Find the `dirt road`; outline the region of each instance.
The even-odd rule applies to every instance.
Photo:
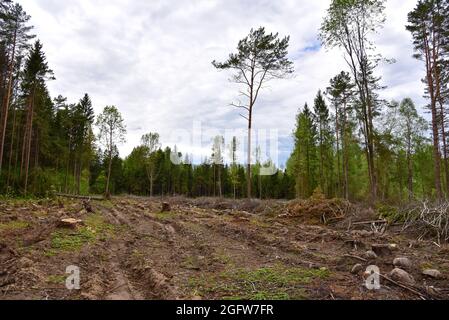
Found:
[[[0,201],[0,299],[104,299],[108,300],[177,299],[430,299],[448,299],[449,282],[445,276],[449,274],[449,246],[438,246],[430,241],[418,241],[408,235],[391,230],[384,234],[373,233],[368,230],[348,230],[343,226],[305,225],[281,215],[277,206],[268,206],[256,212],[233,208],[215,208],[191,201],[170,200],[172,211],[160,213],[161,200],[125,197],[102,202],[92,201],[92,212],[87,212],[81,200],[24,201]],[[392,261],[399,256],[406,256],[414,263],[409,272],[417,282],[412,286],[401,286],[382,278],[381,290],[369,291],[364,286],[363,272],[368,265],[377,265],[384,276],[394,268]],[[77,266],[80,270],[80,290],[66,290],[66,266]],[[395,244],[394,249],[379,252],[378,258],[363,258],[373,244]],[[57,223],[63,218],[74,218],[84,221],[75,229],[60,228]],[[440,269],[444,278],[435,279],[421,274],[424,268]],[[356,263],[363,266],[358,272],[350,273]]]

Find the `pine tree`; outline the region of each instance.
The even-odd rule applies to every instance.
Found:
[[[262,27],[256,30],[252,29],[247,37],[240,41],[238,45],[238,53],[230,55],[228,60],[224,63],[212,62],[217,69],[224,70],[232,69],[236,71],[232,81],[239,84],[243,85],[246,89],[240,93],[247,99],[247,103],[232,104],[237,108],[244,110],[248,114],[241,114],[242,117],[248,121],[247,168],[247,197],[251,199],[252,193],[252,176],[251,172],[252,164],[252,138],[253,112],[261,90],[264,84],[270,80],[284,78],[293,73],[293,64],[288,58],[289,36],[279,40],[279,34],[266,34],[265,29]]]
[[[434,152],[435,190],[436,188],[437,198],[441,200],[443,196],[441,178],[441,161],[440,144],[443,139],[444,146],[443,150],[445,157],[446,171],[449,176],[449,170],[447,162],[448,159],[445,135],[440,136],[440,131],[444,132],[444,123],[441,108],[443,94],[442,85],[444,77],[442,71],[444,62],[447,58],[449,54],[449,44],[447,40],[449,36],[448,17],[447,13],[449,9],[448,1],[444,0],[420,0],[414,10],[409,13],[407,29],[412,34],[414,42],[415,53],[414,57],[420,60],[424,61],[426,70],[424,81],[426,85],[426,91],[430,99],[430,109],[432,116],[432,128]],[[440,102],[440,109],[438,105]]]
[[[116,144],[124,143],[125,141],[126,127],[123,119],[118,109],[114,106],[106,106],[101,114],[97,118],[96,124],[99,129],[99,139],[105,147],[108,155],[107,181],[106,182],[105,193],[106,197],[110,197],[110,190],[111,174],[113,166],[113,161],[117,156],[117,149]]]
[[[3,45],[6,50],[7,62],[6,60],[7,70],[5,77],[6,87],[6,91],[3,96],[2,103],[2,108],[0,126],[0,174],[2,171],[5,146],[6,133],[9,111],[11,101],[12,91],[14,87],[14,76],[16,68],[16,63],[21,60],[22,55],[25,50],[29,49],[29,41],[35,36],[30,34],[33,27],[27,25],[30,19],[30,18],[19,4],[9,5],[6,10],[2,12],[0,19],[2,20],[0,28],[0,38],[4,40]]]
[[[333,168],[332,133],[330,127],[330,117],[329,110],[320,90],[315,99],[314,108],[315,118],[316,116],[315,123],[317,124],[318,132],[319,163],[319,179],[321,190],[327,194],[330,198],[332,196],[333,172]]]
[[[351,71],[358,92],[359,102],[356,106],[356,110],[361,121],[361,129],[363,134],[367,161],[370,186],[371,200],[375,201],[377,197],[377,178],[375,164],[375,136],[374,119],[378,114],[378,107],[376,91],[381,88],[378,83],[380,79],[373,76],[381,57],[375,53],[375,46],[369,37],[381,27],[385,21],[385,0],[354,0],[350,1],[340,0],[333,0],[329,8],[328,13],[323,22],[320,35],[323,44],[329,48],[339,47],[345,51],[345,58]]]
[[[24,190],[24,194],[27,194],[28,181],[33,134],[33,127],[35,108],[37,104],[37,100],[41,97],[40,93],[45,89],[45,81],[52,79],[54,79],[52,70],[48,66],[44,52],[42,50],[42,44],[37,40],[29,53],[25,62],[24,75],[24,79],[22,85],[22,89],[26,96],[27,105],[26,122],[23,139],[21,168],[21,173],[25,175]]]
[[[335,109],[335,123],[336,145],[337,168],[339,187],[343,191],[339,193],[346,199],[349,199],[349,161],[350,157],[349,150],[350,138],[352,135],[352,129],[350,124],[351,108],[351,104],[354,94],[353,90],[355,85],[353,84],[349,73],[343,71],[339,74],[331,79],[327,92]],[[340,154],[340,144],[341,146],[341,151],[342,157]]]
[[[295,147],[288,164],[289,170],[296,178],[296,191],[297,197],[303,198],[307,198],[311,196],[313,192],[318,186],[318,182],[316,178],[319,174],[318,143],[318,134],[316,126],[314,122],[314,117],[307,104],[306,104],[302,112],[299,113],[297,117],[296,128],[294,133]]]

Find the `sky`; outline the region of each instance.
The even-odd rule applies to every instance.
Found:
[[[278,131],[279,162],[284,163],[292,151],[292,135],[298,110],[307,102],[311,105],[318,90],[325,90],[331,78],[347,67],[339,50],[325,50],[318,40],[318,30],[331,0],[132,0],[18,0],[32,18],[31,22],[35,27],[35,33],[43,43],[49,65],[55,72],[56,80],[48,84],[53,97],[63,95],[71,102],[77,102],[86,92],[90,95],[97,115],[107,105],[115,105],[123,115],[127,128],[127,142],[119,147],[122,157],[127,156],[140,141],[142,135],[149,132],[159,132],[164,146],[177,146],[180,151],[203,157],[211,154],[210,138],[206,137],[199,143],[193,143],[195,128],[212,129],[222,134],[226,130],[244,130],[248,124],[230,104],[238,99],[239,86],[228,81],[231,74],[225,71],[218,72],[211,64],[212,60],[224,61],[231,52],[235,52],[238,41],[246,36],[252,28],[263,26],[270,32],[279,32],[280,36],[290,35],[289,58],[294,62],[295,74],[290,78],[271,82],[263,91],[255,109],[254,122],[257,132]],[[379,52],[387,58],[394,58],[397,63],[381,65],[378,72],[383,75],[382,84],[389,87],[380,93],[382,98],[399,100],[410,96],[421,110],[426,103],[423,98],[424,88],[421,82],[424,72],[423,65],[412,58],[413,50],[411,36],[405,29],[408,14],[415,6],[415,0],[387,0],[387,23],[375,38]]]

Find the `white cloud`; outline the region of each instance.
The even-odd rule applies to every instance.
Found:
[[[255,115],[256,126],[263,128],[278,128],[285,137],[293,130],[296,112],[307,101],[311,104],[318,89],[325,89],[331,77],[346,68],[339,51],[327,52],[318,46],[317,33],[330,1],[212,0],[160,1],[90,0],[19,0],[30,15],[38,36],[43,42],[50,66],[54,69],[57,79],[49,85],[52,95],[61,94],[76,102],[85,92],[90,93],[97,113],[106,105],[116,105],[125,117],[128,128],[128,143],[121,147],[122,156],[127,155],[138,143],[142,134],[149,131],[159,132],[165,144],[172,131],[177,128],[191,129],[194,120],[202,120],[205,126],[223,129],[245,126],[244,120],[229,105],[237,96],[237,86],[226,82],[230,74],[216,71],[211,64],[213,59],[222,60],[235,50],[238,41],[246,35],[252,27],[265,26],[270,31],[291,36],[290,56],[295,60],[296,76],[291,79],[273,82],[262,94]],[[410,36],[405,29],[407,14],[414,6],[414,1],[389,0],[387,10],[387,24],[376,40],[381,54],[397,60],[397,64],[381,66],[385,84],[390,87],[381,94],[386,98],[399,100],[406,96],[414,98],[421,107],[425,102],[421,97],[423,93],[421,64],[411,58],[413,53]],[[284,150],[283,158],[289,153]]]

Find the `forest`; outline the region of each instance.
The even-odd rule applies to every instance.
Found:
[[[328,198],[337,197],[358,201],[406,202],[415,199],[443,199],[449,195],[449,160],[447,111],[449,107],[449,48],[446,40],[449,30],[448,1],[420,1],[414,11],[409,13],[407,28],[413,36],[415,51],[409,53],[422,61],[428,105],[418,106],[407,96],[401,101],[387,101],[382,98],[383,80],[375,74],[379,64],[389,62],[378,54],[371,35],[380,29],[385,20],[383,1],[375,1],[368,6],[358,4],[346,11],[339,2],[333,3],[323,21],[319,36],[324,47],[339,48],[348,63],[348,68],[318,88],[315,101],[300,102],[293,134],[295,145],[285,169],[279,169],[274,176],[258,176],[261,163],[252,160],[250,166],[235,162],[223,163],[223,152],[232,153],[233,145],[245,141],[225,141],[222,136],[211,141],[211,155],[201,163],[189,163],[188,156],[177,150],[163,149],[158,133],[148,133],[126,158],[120,158],[117,146],[126,137],[126,126],[118,107],[108,106],[101,115],[95,115],[88,92],[78,101],[68,101],[64,96],[51,97],[47,87],[48,81],[57,81],[51,67],[45,56],[45,46],[33,32],[30,17],[19,4],[3,0],[1,6],[0,79],[1,117],[0,144],[0,186],[2,194],[10,196],[44,196],[51,192],[78,194],[127,194],[157,196],[174,195],[274,199],[308,198],[318,187]],[[213,62],[218,69],[231,69],[236,72],[234,80],[248,89],[249,103],[239,107],[252,114],[257,101],[258,86],[273,78],[279,78],[293,72],[288,56],[289,38],[280,39],[277,34],[267,34],[264,28],[255,29],[239,44],[238,53],[222,64]],[[174,165],[169,157],[174,152],[185,159],[181,165]],[[245,79],[254,69],[259,76],[248,83]]]

